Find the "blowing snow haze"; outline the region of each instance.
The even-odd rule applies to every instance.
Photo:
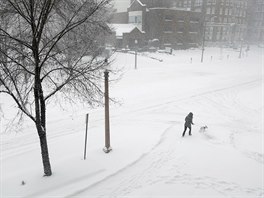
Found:
[[[116,8],[118,12],[126,11],[126,10],[129,6],[129,0],[114,0],[115,2],[115,8]]]

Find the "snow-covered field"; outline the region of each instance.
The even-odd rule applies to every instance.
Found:
[[[263,115],[263,90],[264,86],[263,69],[263,49],[251,46],[251,50],[240,59],[238,58],[239,52],[228,49],[208,48],[205,51],[204,63],[200,63],[201,50],[174,51],[173,55],[157,53],[147,54],[139,54],[138,59],[138,70],[134,69],[134,55],[118,53],[114,55],[113,68],[122,68],[123,76],[119,81],[110,83],[110,96],[120,101],[116,104],[111,104],[111,144],[113,151],[106,155],[102,150],[104,146],[104,108],[91,109],[83,104],[61,108],[58,104],[49,104],[47,130],[50,157],[53,173],[52,177],[42,177],[43,172],[38,137],[33,124],[26,119],[23,126],[19,126],[17,132],[5,132],[6,123],[12,118],[15,106],[6,96],[0,94],[1,120],[1,197],[5,198],[12,197],[85,197],[90,198],[105,197],[109,198],[120,197],[138,198],[213,197],[259,198],[264,196]],[[194,118],[193,135],[182,138],[184,119],[189,112],[193,112]],[[83,159],[85,123],[85,113],[89,113],[89,119],[87,159]],[[209,126],[205,132],[199,132],[200,127],[205,125]],[[114,74],[110,74],[110,78],[115,78]]]

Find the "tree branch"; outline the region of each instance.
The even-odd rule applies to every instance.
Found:
[[[0,52],[3,54],[13,62],[17,65],[21,67],[28,73],[32,75],[36,75],[34,73],[30,71],[23,65],[16,60],[11,56],[10,56],[7,54],[5,53],[7,52],[3,51],[0,47]]]
[[[15,102],[18,106],[20,110],[24,113],[34,122],[36,122],[35,118],[32,116],[23,104],[21,104],[17,98],[8,87],[0,77],[0,82],[3,84],[6,89],[6,91],[4,90],[0,90],[0,93],[5,93],[11,96]]]

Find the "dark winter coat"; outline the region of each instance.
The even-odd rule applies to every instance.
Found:
[[[194,114],[190,113],[186,116],[185,121],[185,127],[191,128],[191,126],[193,123],[193,115]]]

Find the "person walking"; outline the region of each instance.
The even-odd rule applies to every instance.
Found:
[[[191,136],[192,135],[191,132],[191,125],[193,125],[193,114],[191,111],[185,118],[184,130],[182,136],[183,138],[188,127],[189,131],[189,135]]]

